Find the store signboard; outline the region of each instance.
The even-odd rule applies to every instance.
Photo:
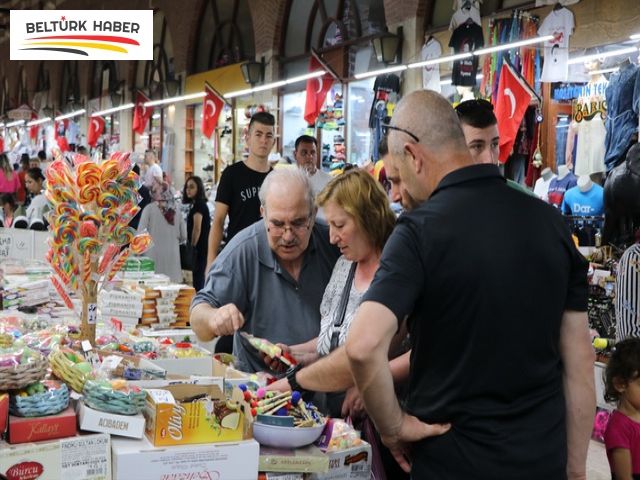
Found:
[[[23,229],[0,228],[0,262],[10,259],[21,260],[37,260],[46,261],[47,239],[51,233],[47,232]]]

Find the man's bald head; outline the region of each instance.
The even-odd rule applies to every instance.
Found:
[[[457,114],[449,102],[438,93],[428,90],[423,90],[410,93],[400,101],[395,109],[391,124],[409,131],[418,137],[423,146],[434,153],[440,153],[447,150],[466,150],[464,135]],[[412,140],[408,135],[395,131],[389,133],[389,151],[396,154],[402,154],[406,142]]]
[[[389,158],[388,162],[397,181],[397,197],[401,197],[403,206],[413,208],[429,198],[441,180],[450,172],[471,165],[473,161],[467,148],[463,132],[456,113],[446,99],[432,91],[425,90],[411,93],[401,100],[395,110],[388,134]]]

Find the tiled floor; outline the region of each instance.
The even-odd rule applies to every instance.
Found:
[[[611,476],[604,446],[604,444],[598,441],[591,440],[587,460],[587,480],[610,480]]]

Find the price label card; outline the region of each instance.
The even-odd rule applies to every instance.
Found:
[[[94,303],[89,303],[88,306],[88,324],[96,324],[97,322],[97,305]]]
[[[170,392],[166,390],[154,389],[148,389],[147,392],[153,400],[157,403],[163,403],[176,404],[175,400],[173,396]]]

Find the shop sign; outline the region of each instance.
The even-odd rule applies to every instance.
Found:
[[[571,100],[582,97],[604,96],[608,83],[606,82],[598,82],[600,83],[588,84],[559,83],[557,87],[552,90],[552,99],[558,101]]]
[[[603,120],[606,118],[607,107],[605,99],[588,101],[588,98],[580,98],[572,101],[572,117],[576,122],[589,121],[599,114]]]

